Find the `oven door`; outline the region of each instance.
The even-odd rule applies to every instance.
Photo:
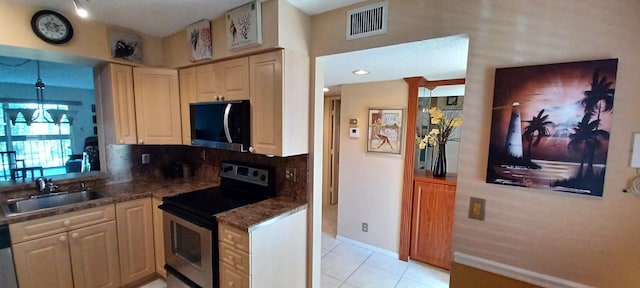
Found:
[[[212,230],[192,223],[167,212],[163,212],[163,221],[166,264],[170,266],[179,273],[203,288],[210,288],[214,287],[213,262],[219,259],[213,259],[212,246]]]

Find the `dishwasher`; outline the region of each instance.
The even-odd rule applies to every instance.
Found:
[[[0,269],[0,282],[3,288],[16,288],[19,286],[17,284],[11,247],[11,242],[8,225],[0,225],[0,266],[3,269]]]

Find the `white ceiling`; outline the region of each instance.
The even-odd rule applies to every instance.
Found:
[[[368,82],[401,79],[407,77],[422,76],[429,80],[464,78],[466,73],[468,38],[462,35],[454,36],[357,51],[321,57],[325,64],[325,86],[332,87],[334,95],[341,84]],[[187,0],[183,1],[169,0],[111,0],[107,1],[89,0],[82,0],[81,4],[86,4],[93,18],[101,22],[110,23],[152,35],[168,35],[185,27],[189,24],[204,18],[212,19],[230,9],[248,2],[247,0]],[[41,76],[46,85],[55,86],[92,89],[93,81],[90,67],[47,62],[41,61]],[[0,82],[7,82],[33,84],[36,79],[35,60],[20,67],[9,67],[1,64],[16,64],[23,61],[20,59],[0,57]],[[363,0],[288,0],[310,15],[324,12],[362,1]],[[0,0],[25,4],[61,11],[65,13],[72,13],[73,7],[71,0]],[[357,69],[366,69],[372,73],[365,76],[357,76],[350,73]],[[459,96],[461,92],[450,92]]]
[[[80,4],[89,11],[91,20],[122,27],[158,37],[164,37],[183,29],[188,25],[203,19],[217,19],[227,11],[252,1],[250,0],[119,0],[79,0]],[[318,14],[360,2],[365,0],[287,0],[293,5],[310,15]],[[55,10],[64,14],[73,14],[75,10],[71,0],[2,0],[7,2],[11,2],[48,9]]]

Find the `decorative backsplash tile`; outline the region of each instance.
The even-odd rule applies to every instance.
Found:
[[[270,166],[275,168],[277,195],[292,198],[298,201],[307,202],[307,172],[308,154],[288,157],[269,157],[261,155],[208,148],[178,145],[108,145],[107,150],[107,164],[110,177],[109,183],[117,183],[134,181],[138,179],[161,178],[165,177],[165,170],[172,165],[176,164],[189,163],[196,178],[210,178],[215,181],[219,181],[218,173],[221,161],[231,161],[255,165]],[[292,181],[285,179],[285,168],[295,169],[296,179]],[[142,164],[142,154],[150,154],[150,164]]]

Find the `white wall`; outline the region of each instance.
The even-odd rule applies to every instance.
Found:
[[[385,249],[394,252],[398,252],[399,242],[400,216],[399,211],[401,198],[404,157],[399,155],[370,152],[366,153],[367,147],[368,107],[400,107],[406,109],[408,93],[408,86],[404,80],[389,81],[360,84],[342,85],[341,108],[340,155],[340,164],[338,214],[338,235]],[[356,139],[349,138],[349,125],[343,124],[354,118],[358,120],[360,131],[360,137]],[[367,222],[369,226],[369,233],[361,232],[361,222]]]

